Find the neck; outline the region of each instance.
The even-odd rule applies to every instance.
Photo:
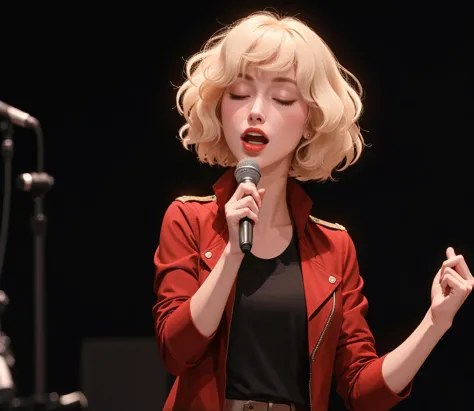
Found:
[[[259,214],[259,223],[256,228],[258,231],[263,232],[270,228],[286,226],[291,224],[291,220],[287,202],[287,185],[289,165],[280,162],[279,164],[269,166],[261,170],[262,175],[257,188],[264,188],[265,192]]]

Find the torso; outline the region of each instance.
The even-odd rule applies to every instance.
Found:
[[[244,257],[238,273],[231,321],[226,368],[226,399],[269,401],[276,403],[291,403],[298,404],[298,409],[309,410],[309,365],[307,349],[308,344],[307,327],[307,310],[299,254],[298,241],[295,234],[286,249],[275,258],[262,259],[251,254]]]

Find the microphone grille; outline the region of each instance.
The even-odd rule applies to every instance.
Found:
[[[260,172],[260,168],[256,160],[250,158],[246,158],[239,161],[237,165],[235,170],[234,175],[238,184],[242,183],[245,180],[251,180],[256,186],[259,181],[261,176]]]

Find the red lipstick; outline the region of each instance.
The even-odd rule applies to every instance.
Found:
[[[250,153],[258,153],[264,150],[269,141],[269,140],[264,131],[258,128],[251,127],[246,129],[242,134],[241,137],[242,144],[245,150]]]

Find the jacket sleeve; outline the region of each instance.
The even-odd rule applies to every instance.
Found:
[[[365,319],[368,307],[368,301],[362,293],[364,282],[359,273],[359,267],[355,248],[352,240],[348,234],[344,231],[344,267],[342,287],[343,313],[343,321],[336,354],[335,371],[335,376],[337,384],[337,391],[344,401],[347,408],[354,411],[389,410],[408,396],[411,392],[413,381],[399,394],[395,393],[386,385],[382,372],[382,365],[386,355],[379,357],[376,352],[374,338]]]
[[[198,274],[199,260],[199,252],[196,222],[192,212],[185,212],[189,205],[174,201],[167,210],[162,221],[159,243],[154,256],[155,274],[154,289],[157,299],[152,309],[155,325],[155,334],[160,350],[161,357],[166,368],[171,374],[178,375],[188,368],[196,364],[204,353],[213,335],[209,337],[202,335],[194,325],[190,312],[190,298],[199,288]]]

